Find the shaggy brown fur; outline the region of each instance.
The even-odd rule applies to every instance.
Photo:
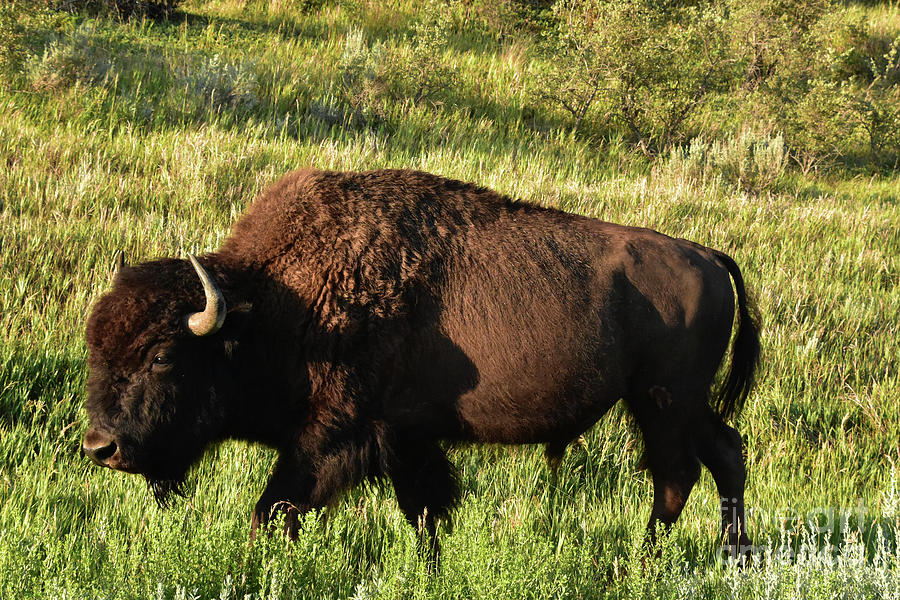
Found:
[[[624,397],[643,433],[656,493],[649,529],[676,521],[704,463],[711,470],[723,499],[722,527],[734,552],[748,544],[743,517],[744,468],[739,434],[722,420],[739,409],[750,388],[760,346],[737,264],[720,252],[644,229],[625,227],[510,200],[483,188],[420,172],[387,170],[362,173],[303,171],[283,177],[256,200],[219,251],[200,258],[223,292],[230,311],[220,332],[201,338],[185,330],[183,316],[205,306],[200,283],[188,261],[165,259],[122,268],[111,291],[97,303],[86,327],[91,369],[87,405],[92,424],[84,450],[102,464],[145,475],[163,502],[207,446],[223,438],[242,438],[278,448],[279,460],[253,514],[253,531],[279,511],[286,511],[289,532],[295,534],[298,513],[327,504],[339,491],[370,477],[390,477],[400,506],[412,525],[421,523],[434,540],[436,518],[445,517],[458,498],[456,477],[439,442],[546,443],[549,457],[560,457],[566,447]],[[729,377],[710,407],[708,392],[728,346],[734,319],[734,278],[740,320]]]

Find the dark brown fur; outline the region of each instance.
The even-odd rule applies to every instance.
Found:
[[[410,170],[351,173],[304,171],[283,177],[256,200],[220,250],[200,259],[223,290],[230,311],[221,332],[197,339],[182,326],[183,315],[203,308],[201,285],[187,261],[166,259],[121,269],[112,291],[99,300],[86,327],[91,369],[87,407],[93,427],[89,434],[116,440],[109,466],[146,475],[163,501],[209,444],[229,437],[265,443],[280,450],[275,470],[253,513],[253,530],[284,510],[293,534],[298,513],[325,505],[341,490],[368,478],[389,477],[406,518],[435,535],[435,518],[446,516],[458,498],[456,478],[439,442],[541,443],[554,458],[624,397],[643,433],[656,494],[649,530],[676,520],[704,463],[711,471],[724,499],[722,528],[731,546],[747,545],[743,513],[744,472],[740,436],[722,420],[738,410],[749,390],[760,347],[737,265],[722,253],[645,229],[629,228],[509,200],[481,187]],[[729,377],[712,410],[707,397],[728,346],[734,319],[733,276],[739,301],[739,327]]]

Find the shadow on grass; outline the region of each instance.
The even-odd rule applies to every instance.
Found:
[[[835,184],[830,182],[828,177],[812,179],[807,177],[792,176],[788,178],[786,182],[780,186],[781,190],[800,200],[815,201],[830,197],[848,205],[859,202],[860,193],[858,189],[848,190],[842,189]],[[900,205],[900,186],[887,184],[882,186],[870,184],[874,180],[869,177],[862,176],[862,181],[866,181],[865,187],[869,190],[864,195],[866,204],[879,203],[890,206]],[[892,170],[881,172],[880,176],[891,177],[897,173]],[[849,175],[838,165],[834,171],[841,175]]]
[[[415,18],[405,11],[380,9],[365,15],[348,14],[337,22],[327,22],[320,13],[312,11],[298,15],[281,13],[273,15],[269,15],[262,11],[247,11],[240,17],[228,17],[216,15],[201,15],[179,11],[168,20],[161,23],[162,27],[171,24],[177,27],[186,26],[199,29],[204,29],[210,26],[235,28],[245,32],[266,35],[276,35],[285,40],[301,37],[312,39],[322,39],[337,33],[343,34],[351,27],[357,26],[365,30],[372,39],[383,41],[412,34]]]
[[[195,30],[195,34],[211,26],[215,26],[219,28],[226,27],[249,33],[268,35],[276,35],[285,40],[300,37],[318,39],[326,36],[330,33],[325,23],[312,19],[301,20],[289,17],[267,20],[245,19],[212,15],[200,15],[191,13],[177,12],[169,20],[160,23],[160,28],[164,30],[168,27],[178,28],[187,27]]]
[[[83,385],[85,362],[83,358],[74,356],[65,349],[37,351],[19,346],[13,346],[0,350],[0,428],[11,428],[17,425],[61,427],[76,420],[79,406],[61,399],[77,396]]]

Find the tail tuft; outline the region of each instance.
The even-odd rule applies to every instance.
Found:
[[[723,419],[728,420],[740,412],[753,385],[760,354],[759,329],[759,316],[747,295],[739,267],[730,256],[718,251],[714,251],[716,256],[728,270],[734,281],[738,301],[739,319],[737,335],[734,341],[728,375],[714,397],[713,406]]]

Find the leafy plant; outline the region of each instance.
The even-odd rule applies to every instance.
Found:
[[[727,26],[735,58],[738,62],[743,86],[751,90],[763,86],[772,91],[787,96],[795,92],[797,84],[803,85],[815,63],[814,57],[821,42],[815,36],[817,24],[834,9],[834,0],[811,0],[800,2],[789,0],[729,0]]]
[[[49,10],[44,0],[8,0],[0,4],[0,75],[4,76],[0,83],[6,86],[21,75],[24,65],[35,45],[40,44],[43,36],[38,33],[52,28],[53,12]]]
[[[352,109],[355,118],[377,120],[386,118],[388,105],[402,106],[407,103],[417,105],[427,102],[434,103],[443,92],[454,87],[458,81],[457,71],[445,62],[442,55],[448,45],[448,31],[439,6],[435,4],[425,17],[413,25],[413,33],[407,45],[395,46],[379,41],[370,45],[364,30],[357,28],[351,29],[345,38],[343,50],[338,63],[340,96]]]
[[[217,111],[224,107],[248,109],[254,108],[258,103],[258,81],[255,66],[251,61],[232,62],[224,60],[219,53],[182,67],[178,73],[179,84],[189,90],[203,104]]]
[[[432,9],[426,12],[426,18],[415,23],[413,29],[414,33],[409,47],[400,54],[400,61],[403,68],[398,74],[397,84],[401,91],[415,103],[425,100],[434,100],[444,89],[452,89],[459,82],[455,69],[445,63],[442,56],[448,45],[448,32],[442,12],[433,2]]]
[[[45,47],[42,53],[29,55],[24,62],[25,75],[32,88],[39,90],[59,90],[76,84],[89,85],[115,75],[115,60],[94,40],[91,26],[84,24],[73,32],[53,38]]]
[[[0,5],[0,73],[10,73],[15,71],[19,68],[25,57],[24,43],[25,39],[25,29],[18,17],[18,11],[14,3]]]
[[[364,30],[353,27],[346,35],[342,52],[338,62],[339,76],[338,86],[341,97],[359,119],[377,119],[383,117],[385,104],[390,95],[389,90],[393,58],[388,48],[381,41],[369,46]]]
[[[655,151],[685,139],[687,120],[711,91],[718,89],[726,82],[730,62],[724,42],[721,5],[715,2],[705,7],[640,0],[561,0],[554,5],[557,26],[547,37],[544,54],[549,66],[538,78],[536,97],[543,102],[560,107],[571,115],[573,128],[579,129],[593,112],[603,122],[624,126],[632,142],[649,151]]]
[[[853,126],[863,131],[868,144],[872,159],[876,162],[896,162],[900,155],[900,84],[900,36],[898,36],[877,63],[874,59],[870,61],[873,78],[870,83],[858,87],[843,81],[839,90],[839,119],[846,119]]]
[[[830,0],[817,0],[806,3],[786,3],[779,0],[756,0],[735,6],[732,32],[736,55],[744,73],[743,89],[751,92],[743,98],[742,110],[751,110],[783,132],[792,157],[805,170],[814,165],[844,162],[890,166],[900,157],[898,138],[900,92],[899,37],[893,40],[875,32],[865,20],[845,17]]]

